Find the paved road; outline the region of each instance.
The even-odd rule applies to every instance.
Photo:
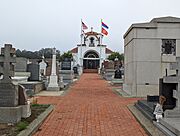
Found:
[[[80,79],[71,87],[69,92],[65,96],[53,97],[40,97],[38,100],[39,103],[51,103],[56,105],[54,110],[51,114],[46,120],[40,128],[40,130],[34,136],[144,136],[148,135],[145,132],[130,112],[127,107],[127,105],[136,101],[136,98],[123,98],[113,93],[110,86],[106,81],[101,79],[99,75],[95,74],[83,74]]]

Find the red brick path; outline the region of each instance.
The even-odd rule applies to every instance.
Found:
[[[52,103],[56,105],[56,108],[46,120],[40,128],[40,130],[34,136],[144,136],[146,135],[145,131],[144,131],[130,112],[127,107],[127,105],[136,101],[136,99],[132,98],[123,98],[113,93],[108,83],[100,78],[97,74],[83,74],[80,80],[75,83],[70,89],[70,92],[66,95],[62,97],[40,97],[38,100],[39,103]]]

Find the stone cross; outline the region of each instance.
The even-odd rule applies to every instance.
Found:
[[[5,47],[3,48],[1,48],[1,55],[3,56],[0,56],[0,63],[2,67],[0,70],[1,73],[3,73],[3,78],[4,79],[0,80],[0,83],[11,83],[11,79],[10,78],[13,74],[13,70],[12,66],[13,67],[12,63],[15,63],[15,57],[12,56],[15,54],[15,49],[14,47],[13,49],[11,44],[5,44]]]
[[[180,108],[180,57],[177,57],[176,59],[176,63],[171,63],[170,66],[170,70],[176,70],[176,76],[169,76],[163,77],[163,82],[166,83],[173,83],[177,84],[176,86],[176,90],[173,90],[173,96],[176,100],[176,104],[175,111],[179,111],[177,112],[175,112],[179,114]]]
[[[1,73],[3,74],[3,79],[0,80],[0,107],[14,107],[18,105],[18,90],[17,90],[15,85],[12,82],[10,77],[12,76],[13,70],[12,66],[13,67],[12,63],[16,62],[15,61],[15,57],[12,56],[15,54],[15,48],[12,48],[12,45],[8,44],[5,44],[4,48],[1,48],[0,63],[1,67],[0,72]]]

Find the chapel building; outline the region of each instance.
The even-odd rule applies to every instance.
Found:
[[[102,63],[113,51],[106,47],[108,46],[102,43],[103,35],[100,33],[95,32],[92,30],[89,32],[85,33],[81,35],[81,44],[78,44],[77,47],[73,48],[71,51],[73,55],[73,58],[74,64],[72,65],[76,66],[76,65],[80,66],[80,74],[83,72],[95,72],[97,73],[99,68],[100,68]]]

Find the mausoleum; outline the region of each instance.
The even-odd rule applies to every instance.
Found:
[[[150,21],[151,22],[132,24],[124,35],[124,48],[125,60],[124,64],[125,68],[125,77],[123,86],[123,90],[127,93],[132,96],[158,95],[159,91],[159,78],[161,78],[167,74],[170,75],[175,74],[175,70],[170,70],[170,62],[176,62],[176,57],[180,56],[180,18],[172,17],[161,17],[159,18],[155,18]]]

